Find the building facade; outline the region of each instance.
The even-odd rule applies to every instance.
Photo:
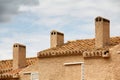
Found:
[[[50,42],[51,47],[48,49],[41,51],[37,53],[37,57],[31,58],[25,58],[26,50],[25,51],[26,47],[25,45],[18,44],[18,43],[13,45],[13,62],[12,60],[0,61],[0,80],[120,80],[120,64],[119,66],[120,60],[120,36],[116,37],[110,37],[110,22],[109,20],[99,16],[95,18],[95,38],[93,39],[85,39],[81,40],[69,41],[66,43],[64,43],[64,33],[59,32],[55,30],[51,31],[50,36],[51,44]],[[5,65],[10,64],[7,66]]]

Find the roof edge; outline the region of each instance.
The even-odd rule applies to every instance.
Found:
[[[69,51],[54,52],[38,52],[37,55],[38,58],[45,57],[51,57],[59,56],[63,56],[67,55],[65,56],[70,55],[82,55],[83,51],[84,50],[71,50]]]

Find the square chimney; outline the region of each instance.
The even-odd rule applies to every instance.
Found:
[[[51,30],[50,37],[50,44],[51,48],[63,45],[64,43],[64,34],[55,30],[53,30],[52,32]]]
[[[103,48],[108,45],[109,45],[110,42],[109,38],[110,40],[110,21],[109,20],[99,16],[95,18],[95,47],[96,49]]]
[[[26,46],[18,43],[15,43],[13,46],[13,69],[24,68],[26,65]]]

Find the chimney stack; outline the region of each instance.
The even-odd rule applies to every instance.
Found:
[[[100,17],[96,17],[95,20],[95,47],[96,49],[103,48],[108,45],[109,45],[109,44],[110,40],[109,42],[110,36],[110,21],[107,19]]]
[[[64,43],[64,34],[55,30],[53,30],[52,32],[51,30],[50,37],[50,42],[51,44],[50,43],[51,48],[63,45]]]
[[[24,68],[26,65],[26,46],[18,43],[15,43],[13,46],[13,69]]]

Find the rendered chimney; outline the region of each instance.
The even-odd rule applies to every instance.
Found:
[[[24,68],[26,65],[26,46],[18,43],[15,43],[13,46],[13,69]]]
[[[63,45],[64,43],[64,34],[55,30],[53,30],[52,32],[51,30],[50,37],[50,42],[51,44],[50,43],[51,48]]]
[[[110,36],[110,21],[107,19],[100,17],[96,17],[95,20],[95,47],[96,49],[103,48],[108,45],[109,45],[109,44],[110,40],[109,42]]]

